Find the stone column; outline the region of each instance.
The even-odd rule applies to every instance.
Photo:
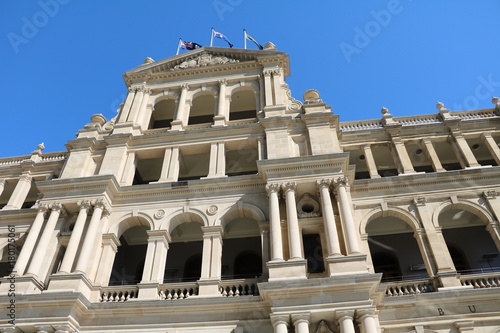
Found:
[[[136,170],[136,156],[135,152],[132,151],[127,153],[126,160],[123,172],[121,179],[120,185],[132,185]]]
[[[141,103],[137,112],[132,120],[133,122],[138,124],[141,125],[142,119],[146,110],[151,92],[151,89],[148,87],[143,87],[143,95]],[[146,129],[148,128],[143,128]]]
[[[265,106],[272,106],[274,105],[273,100],[273,93],[272,84],[271,80],[272,70],[264,70],[263,73],[264,77],[264,81],[265,101]]]
[[[283,99],[281,86],[282,82],[281,77],[281,69],[277,68],[279,69],[275,69],[272,71],[273,77],[274,95],[275,101],[275,105],[283,105],[284,103]]]
[[[169,147],[165,149],[164,157],[161,171],[160,178],[157,182],[166,182],[177,181],[178,179],[180,165],[179,162],[179,147],[177,146],[175,147]]]
[[[131,106],[135,96],[136,88],[137,87],[128,87],[128,93],[125,101],[118,119],[117,123],[125,123],[129,115]]]
[[[184,125],[185,127],[188,123],[188,112],[186,112],[186,102],[187,94],[189,87],[187,83],[181,85],[181,94],[180,94],[178,106],[175,118],[176,119],[171,122],[171,129],[174,130],[182,130]]]
[[[283,252],[282,235],[280,215],[279,208],[279,192],[280,188],[279,184],[274,183],[272,184],[267,184],[266,189],[269,200],[269,210],[271,245],[271,261],[279,260],[283,260]]]
[[[344,234],[344,238],[346,242],[346,246],[348,254],[356,254],[360,253],[359,246],[356,229],[354,223],[353,215],[351,207],[352,206],[350,198],[347,191],[347,180],[344,176],[336,179],[336,181],[334,185],[336,189],[338,197],[338,202],[342,225]]]
[[[220,279],[221,275],[222,243],[222,238],[223,230],[221,226],[213,226],[209,227],[202,227],[203,233],[203,245],[202,264],[202,268],[201,279],[203,280]]]
[[[86,274],[88,274],[88,270],[90,259],[90,255],[93,247],[95,246],[97,233],[100,221],[102,216],[105,209],[105,205],[102,199],[101,199],[94,203],[94,209],[81,249],[80,253],[75,270],[76,271]]]
[[[369,170],[370,178],[379,178],[381,177],[378,173],[376,165],[371,147],[368,143],[362,147],[363,149],[364,155],[368,170]]]
[[[465,138],[462,133],[456,130],[454,130],[453,132],[452,130],[452,135],[458,149],[458,151],[463,158],[466,164],[466,167],[480,167],[480,165],[477,161],[474,155]]]
[[[336,315],[336,317],[339,322],[340,329],[340,333],[355,333],[355,328],[353,320],[354,311],[344,311],[346,312],[341,312]]]
[[[335,219],[330,195],[329,190],[330,185],[330,181],[326,179],[316,181],[318,189],[320,193],[322,213],[326,236],[327,236],[328,256],[340,256],[341,254],[340,246]]]
[[[37,278],[42,279],[44,278],[38,276],[40,273],[40,269],[43,263],[43,260],[46,255],[49,244],[51,242],[54,231],[60,215],[64,214],[64,210],[63,206],[59,203],[54,203],[50,206],[51,212],[43,231],[37,246],[33,252],[33,256],[31,262],[27,271],[27,274],[31,274]]]
[[[445,171],[446,171],[442,166],[442,165],[436,152],[432,142],[430,138],[423,138],[422,141],[425,152],[430,161],[431,161],[434,171],[438,172]]]
[[[118,250],[118,247],[121,245],[117,236],[112,233],[107,234],[102,234],[102,251],[98,269],[95,281],[95,284],[108,285],[111,274],[115,256]]]
[[[170,237],[166,230],[147,230],[148,238],[148,243],[145,261],[141,283],[163,283],[164,274],[168,249],[169,245]]]
[[[309,327],[310,315],[309,313],[305,313],[303,314],[292,314],[291,317],[293,324],[294,322],[295,332],[298,333],[309,333]]]
[[[270,260],[269,255],[269,246],[270,242],[269,233],[269,225],[265,224],[260,224],[259,222],[260,236],[261,240],[262,262],[262,271],[264,276],[268,275],[266,267],[266,263]]]
[[[219,90],[218,105],[216,113],[216,115],[214,118],[214,126],[221,126],[225,125],[225,122],[229,120],[229,108],[227,107],[226,98],[226,91],[227,81],[226,79],[222,79],[218,81],[219,83]]]
[[[31,187],[32,181],[32,176],[26,174],[21,175],[17,184],[6,206],[3,207],[4,210],[15,209],[20,209],[22,206],[26,198]]]
[[[288,325],[289,317],[286,315],[271,315],[271,321],[274,329],[274,333],[287,333],[288,331]]]
[[[424,262],[429,276],[433,276],[437,273],[431,262],[432,254],[426,245],[425,241],[424,241],[426,234],[425,235],[425,230],[422,228],[420,228],[415,231],[414,236],[416,240]]]
[[[500,225],[499,221],[500,213],[500,198],[497,197],[497,192],[494,190],[483,191],[483,196],[488,204],[493,214],[497,219],[488,223],[486,229],[490,234],[499,252],[500,250]]]
[[[492,156],[498,165],[500,165],[500,149],[491,134],[491,132],[483,132],[481,137],[483,141],[486,145]]]
[[[6,181],[5,179],[1,179],[0,182],[0,197],[3,192],[5,187]]]
[[[134,122],[137,117],[137,116],[139,112],[141,104],[142,106],[142,101],[144,96],[144,92],[146,88],[144,85],[140,85],[142,86],[136,86],[136,91],[134,100],[130,109],[130,112],[128,117],[127,118],[127,122]]]
[[[290,254],[290,259],[303,259],[302,255],[301,246],[301,236],[298,221],[297,211],[295,198],[296,196],[296,182],[288,182],[284,184],[283,183],[282,188],[286,202],[287,221],[288,229],[289,248]]]
[[[361,325],[362,332],[367,333],[378,333],[377,325],[373,310],[362,310],[358,312],[359,320],[359,321]]]
[[[225,176],[225,147],[224,142],[211,142],[210,158],[209,167],[209,172],[206,178],[210,178],[223,177]]]
[[[409,156],[405,145],[401,138],[398,136],[393,136],[392,139],[393,146],[395,149],[397,158],[399,161],[402,173],[407,174],[415,173],[415,170],[413,168],[410,157]]]
[[[33,251],[34,248],[44,222],[46,214],[48,210],[48,206],[45,204],[41,204],[38,208],[38,212],[32,225],[29,231],[23,246],[15,264],[13,271],[17,275],[24,275],[25,270],[31,256],[34,254]]]
[[[259,137],[258,140],[258,160],[261,160],[266,159],[266,145],[265,138],[263,137]]]
[[[73,230],[60,267],[58,272],[65,273],[71,273],[71,272],[79,246],[87,218],[88,213],[90,208],[90,202],[86,200],[84,201],[79,201],[78,204],[80,208],[77,219],[74,226]]]

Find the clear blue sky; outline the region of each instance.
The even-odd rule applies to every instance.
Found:
[[[287,80],[295,98],[301,100],[304,91],[313,88],[320,92],[323,99],[343,121],[380,118],[380,107],[385,106],[396,116],[436,113],[435,101],[442,101],[451,111],[492,107],[491,95],[500,95],[500,51],[498,15],[500,11],[500,0],[440,0],[291,1],[249,0],[149,1],[42,0],[38,1],[0,1],[0,51],[2,66],[0,85],[1,105],[0,157],[30,154],[40,142],[45,142],[46,152],[62,151],[66,142],[74,138],[74,134],[87,123],[92,114],[102,113],[110,120],[125,97],[126,89],[122,79],[122,73],[141,64],[147,56],[159,60],[175,55],[178,37],[204,45],[209,45],[211,26],[223,33],[239,48],[243,47],[243,28],[263,45],[270,40],[282,51],[290,54],[292,75]],[[225,42],[217,39],[215,46],[226,47]]]

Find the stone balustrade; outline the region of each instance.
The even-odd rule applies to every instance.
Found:
[[[433,281],[428,279],[423,280],[416,280],[410,281],[394,282],[383,284],[382,285],[386,285],[385,296],[390,297],[396,296],[411,295],[425,293],[433,292],[437,290],[437,287]]]
[[[100,302],[123,302],[138,298],[139,291],[138,286],[122,286],[102,287],[100,294]]]
[[[166,284],[160,285],[158,293],[160,297],[160,299],[165,300],[187,299],[189,297],[198,295],[199,290],[195,281],[191,283],[186,283]]]
[[[240,279],[236,280],[225,280],[220,283],[219,288],[221,295],[225,297],[232,297],[253,295],[254,296],[259,295],[259,291],[257,285],[259,281],[258,279]]]
[[[463,286],[473,286],[474,289],[483,288],[489,288],[500,287],[500,272],[494,272],[492,273],[480,274],[461,276],[460,281]]]

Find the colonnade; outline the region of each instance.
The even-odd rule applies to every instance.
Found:
[[[376,309],[369,308],[367,309],[349,310],[335,311],[333,317],[337,325],[340,329],[340,333],[355,333],[356,329],[355,325],[358,325],[361,332],[366,333],[380,333]],[[314,332],[310,330],[311,324],[311,315],[307,311],[302,313],[282,314],[271,314],[271,321],[274,329],[274,333],[288,333],[291,326],[293,325],[295,333],[305,333]]]
[[[333,207],[330,192],[333,188],[341,218],[342,230],[346,245],[346,255],[356,254],[360,253],[359,243],[353,217],[352,206],[352,201],[349,194],[347,180],[345,177],[339,177],[335,180],[327,179],[321,179],[316,182],[317,188],[319,192],[321,200],[321,206],[327,242],[328,245],[327,250],[329,257],[341,256],[341,254],[338,231],[336,226]],[[303,252],[301,246],[301,236],[298,221],[296,202],[297,182],[286,182],[282,183],[271,183],[266,186],[268,196],[269,210],[271,249],[271,261],[280,261],[284,260],[282,232],[281,234],[280,201],[280,193],[285,198],[287,221],[289,252],[290,259],[303,259]]]

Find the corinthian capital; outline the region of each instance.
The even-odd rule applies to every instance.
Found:
[[[344,186],[344,187],[348,186],[348,180],[347,178],[342,176],[335,179],[334,184],[335,188],[338,188],[340,186]]]
[[[295,183],[297,182],[285,182],[287,183],[283,183],[281,186],[282,189],[285,196],[288,191],[293,191],[295,195],[295,193],[297,184]]]
[[[268,197],[272,192],[273,192],[278,194],[280,189],[280,185],[277,183],[269,183],[271,184],[266,184],[266,191]]]

